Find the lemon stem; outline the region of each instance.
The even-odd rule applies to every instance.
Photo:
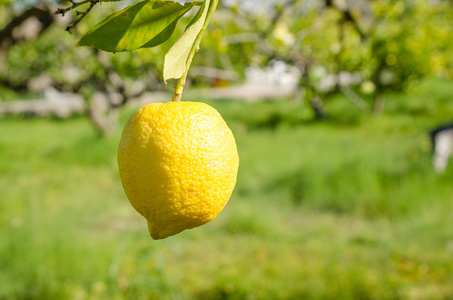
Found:
[[[186,63],[186,67],[185,71],[178,81],[175,87],[175,92],[172,101],[177,102],[181,100],[182,95],[186,80],[188,72],[195,54],[199,49],[202,38],[213,15],[216,9],[218,4],[218,0],[211,0],[206,19],[203,26],[198,35],[192,47],[190,52]]]

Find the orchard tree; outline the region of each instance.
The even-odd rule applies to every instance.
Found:
[[[141,68],[129,68],[138,58],[130,56],[117,57],[106,55],[94,49],[79,49],[75,47],[76,37],[67,33],[63,30],[68,18],[63,19],[54,14],[57,9],[54,2],[40,1],[31,7],[24,4],[12,3],[4,3],[0,11],[3,15],[0,33],[0,84],[4,95],[9,89],[17,93],[41,93],[50,88],[54,88],[61,92],[78,93],[84,96],[87,104],[86,112],[99,134],[105,134],[115,127],[117,109],[131,98],[152,86],[153,73],[155,69],[152,61],[144,59]],[[147,86],[137,84],[136,78],[146,71],[150,79]],[[94,95],[96,99],[102,99],[103,105],[99,105],[99,101],[92,101]]]
[[[381,111],[384,105],[383,92],[387,90],[405,90],[410,84],[415,83],[427,76],[437,76],[453,78],[453,61],[450,54],[453,49],[453,35],[450,30],[453,18],[453,6],[445,1],[434,4],[427,1],[381,1],[373,3],[376,20],[370,32],[370,58],[363,60],[363,64],[366,68],[362,72],[376,87],[375,96],[375,112]]]
[[[384,94],[388,91],[403,91],[410,85],[427,76],[440,76],[452,78],[452,67],[453,35],[450,30],[453,17],[453,6],[447,0],[434,3],[424,0],[411,1],[399,0],[363,1],[357,6],[348,5],[346,1],[312,1],[292,0],[275,6],[271,13],[253,13],[242,11],[240,7],[232,7],[232,17],[219,21],[217,27],[223,29],[224,37],[219,41],[216,53],[227,53],[231,60],[244,66],[251,65],[267,65],[271,60],[278,59],[298,68],[301,74],[300,87],[317,117],[323,116],[323,104],[331,94],[340,92],[345,94],[360,109],[378,114],[384,109]],[[223,57],[221,61],[229,61]]]

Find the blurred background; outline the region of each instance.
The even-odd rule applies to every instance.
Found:
[[[203,226],[160,241],[153,241],[148,234],[145,220],[131,207],[122,189],[115,156],[121,131],[129,116],[144,103],[171,100],[174,81],[165,86],[162,79],[163,58],[172,41],[156,48],[113,54],[74,46],[86,31],[110,13],[134,2],[127,1],[97,4],[69,34],[65,29],[81,16],[72,11],[63,16],[53,13],[59,8],[70,7],[71,2],[0,0],[0,299],[453,299],[453,167],[447,163],[451,149],[453,114],[453,2],[445,0],[355,0],[221,1],[191,68],[183,100],[207,102],[218,110],[235,134],[241,159],[237,185],[230,201],[218,218]],[[181,24],[172,39],[173,43],[186,27]],[[77,10],[84,12],[89,4]]]

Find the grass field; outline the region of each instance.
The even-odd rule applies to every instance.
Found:
[[[63,120],[9,118],[0,120],[0,299],[453,299],[453,165],[443,174],[436,174],[431,166],[430,147],[427,131],[438,124],[449,121],[453,114],[453,84],[438,80],[422,84],[405,95],[388,95],[386,113],[376,118],[362,114],[343,97],[335,97],[326,107],[328,118],[321,122],[310,121],[308,109],[287,101],[252,103],[207,101],[223,115],[236,136],[241,161],[237,186],[230,202],[218,218],[207,224],[161,241],[153,241],[148,234],[145,220],[132,209],[123,192],[116,165],[116,151],[121,129],[112,137],[99,139],[87,120],[81,117]],[[132,111],[123,111],[121,119],[122,126]]]

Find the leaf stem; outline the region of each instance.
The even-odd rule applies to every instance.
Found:
[[[201,30],[198,35],[190,51],[188,58],[186,62],[186,67],[185,71],[178,81],[175,87],[175,92],[172,101],[175,102],[179,102],[181,99],[187,76],[189,70],[194,56],[199,49],[202,38],[218,5],[218,0],[211,0],[206,19]]]

